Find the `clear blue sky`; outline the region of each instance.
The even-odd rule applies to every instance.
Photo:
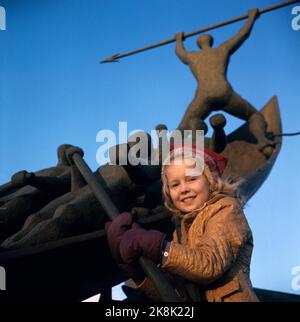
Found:
[[[173,44],[121,60],[118,64],[98,64],[99,60],[116,53],[132,50],[171,37],[178,31],[191,31],[247,12],[249,6],[262,8],[280,2],[268,0],[237,1],[231,0],[143,0],[106,1],[102,0],[0,0],[0,5],[6,8],[7,20],[7,31],[0,31],[0,183],[8,182],[12,174],[23,169],[34,171],[56,164],[56,147],[64,142],[78,145],[84,149],[87,161],[93,169],[97,169],[96,152],[100,144],[96,142],[96,133],[102,129],[117,130],[119,121],[127,121],[129,130],[140,129],[150,131],[159,123],[166,123],[171,131],[175,128],[193,96],[196,83],[188,69],[175,57]],[[300,137],[291,137],[284,140],[282,150],[268,179],[259,191],[250,201],[245,211],[253,232],[255,244],[251,270],[252,283],[257,287],[300,294],[291,289],[291,271],[294,266],[300,266],[300,202],[299,173],[300,155],[298,150]],[[251,36],[232,58],[228,73],[228,77],[236,91],[260,109],[275,93],[279,98],[284,132],[300,131],[299,85],[300,81],[300,31],[291,30],[292,6],[262,16],[256,23]],[[242,26],[242,22],[211,32],[217,45],[232,35]],[[243,123],[228,116],[227,133]],[[186,48],[195,49],[195,38],[189,38],[186,42]]]

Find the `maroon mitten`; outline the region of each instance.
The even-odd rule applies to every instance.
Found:
[[[129,264],[124,264],[121,259],[119,247],[120,247],[120,242],[123,235],[128,229],[135,229],[141,227],[137,224],[132,222],[132,217],[130,213],[124,212],[117,217],[111,222],[107,222],[105,225],[105,230],[107,234],[108,241],[111,251],[112,255],[116,261],[118,266],[123,272],[126,278],[131,278],[138,282],[142,281],[146,275],[137,263]]]
[[[128,230],[132,228],[132,223],[133,225],[131,214],[127,212],[124,212],[116,217],[112,222],[107,222],[105,225],[105,232],[106,230],[109,245],[112,255],[116,261],[118,263],[122,263],[122,260],[120,256],[120,249],[119,251],[121,239],[124,233]],[[134,225],[136,227],[140,227],[139,225],[135,224]]]
[[[127,264],[133,263],[135,261],[142,255],[143,255],[149,258],[156,264],[160,262],[162,249],[163,245],[163,241],[165,240],[166,236],[165,234],[156,230],[147,230],[140,228],[134,228],[126,231],[123,235],[121,239],[120,246],[120,255],[124,263]]]

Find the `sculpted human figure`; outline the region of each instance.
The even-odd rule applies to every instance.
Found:
[[[255,21],[259,14],[257,9],[251,9],[248,14],[248,19],[246,23],[235,36],[224,42],[216,48],[212,48],[213,43],[213,39],[211,35],[201,35],[197,40],[200,51],[194,52],[186,51],[183,45],[184,34],[180,33],[176,34],[176,54],[183,63],[189,66],[198,83],[195,95],[180,123],[178,128],[182,130],[206,130],[207,127],[203,120],[212,112],[218,110],[222,110],[230,114],[243,120],[249,121],[249,126],[250,130],[257,140],[259,149],[268,157],[272,154],[273,142],[266,138],[266,123],[262,114],[258,111],[247,101],[235,92],[228,80],[226,75],[230,57],[242,44],[249,36]]]
[[[14,233],[20,229],[28,216],[32,213],[37,211],[54,199],[70,191],[71,176],[70,175],[70,165],[66,157],[65,152],[72,145],[64,144],[57,147],[57,152],[58,162],[56,166],[35,172],[20,171],[13,175],[9,184],[12,187],[0,197],[0,240]],[[14,187],[18,187],[18,189],[14,189]],[[8,186],[7,184],[3,186]]]

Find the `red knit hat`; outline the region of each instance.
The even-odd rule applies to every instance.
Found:
[[[217,173],[218,175],[222,175],[227,164],[228,159],[221,155],[207,148],[201,149],[194,144],[186,144],[184,145],[171,145],[170,148],[170,154],[174,154],[175,151],[191,151],[195,156],[198,154],[203,154],[204,151],[204,161],[212,173]]]

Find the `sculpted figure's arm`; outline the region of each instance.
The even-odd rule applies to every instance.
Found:
[[[255,21],[259,15],[259,12],[257,8],[255,8],[248,11],[248,20],[236,35],[220,45],[220,47],[224,47],[229,51],[230,55],[234,53],[243,43],[249,36],[250,34]]]
[[[12,184],[21,186],[30,185],[42,191],[47,192],[52,192],[60,190],[63,192],[66,192],[71,189],[69,188],[71,180],[69,172],[59,176],[40,176],[36,175],[32,172],[28,172],[24,170],[16,173],[12,176],[11,181]]]
[[[188,53],[185,49],[183,43],[184,37],[184,33],[180,32],[175,35],[176,41],[176,54],[181,61],[185,64],[188,64]]]

